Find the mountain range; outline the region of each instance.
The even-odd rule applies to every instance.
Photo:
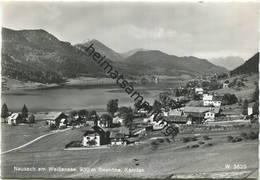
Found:
[[[177,76],[185,74],[192,76],[195,76],[199,74],[211,73],[228,72],[225,68],[215,65],[204,59],[193,57],[180,57],[167,54],[157,50],[146,50],[142,49],[132,50],[126,53],[119,53],[110,48],[97,40],[92,40],[88,42],[80,44],[72,45],[68,42],[61,41],[50,33],[42,29],[34,30],[14,30],[6,28],[2,28],[2,75],[7,77],[24,81],[30,81],[46,83],[52,83],[65,82],[67,78],[73,78],[81,76],[100,77],[104,77],[105,75],[101,69],[90,58],[86,53],[78,48],[80,46],[84,46],[86,47],[93,44],[97,52],[109,58],[112,65],[122,73],[134,77],[139,77],[142,75],[162,75]]]
[[[209,59],[209,63],[210,62],[216,65],[224,67],[229,70],[232,70],[236,68],[244,63],[244,61],[241,57],[235,56],[229,56],[225,57],[213,58]]]
[[[259,73],[259,52],[254,55],[254,56],[249,59],[243,64],[231,71],[232,76],[233,75],[236,75],[250,73]]]

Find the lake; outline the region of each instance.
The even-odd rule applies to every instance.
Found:
[[[30,112],[66,111],[76,109],[93,109],[98,111],[102,111],[106,110],[107,102],[111,99],[119,99],[119,106],[133,106],[134,100],[125,92],[121,89],[114,87],[92,88],[61,87],[57,88],[46,89],[24,90],[20,90],[16,92],[9,92],[2,95],[2,103],[6,103],[10,111],[20,111],[25,103]],[[153,103],[153,100],[158,97],[160,90],[153,89],[153,90],[144,89],[140,87],[135,90],[141,93],[146,101]]]

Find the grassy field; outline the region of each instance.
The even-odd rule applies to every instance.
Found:
[[[52,135],[45,138],[17,151],[2,155],[2,169],[3,177],[10,178],[46,178],[61,177],[76,178],[99,177],[123,177],[152,178],[181,177],[196,174],[201,177],[208,176],[219,176],[218,172],[227,177],[246,177],[251,175],[256,176],[256,171],[258,167],[258,140],[244,140],[234,143],[227,141],[227,136],[231,135],[235,137],[240,135],[243,130],[239,130],[230,132],[217,132],[207,133],[208,138],[205,139],[202,134],[179,134],[175,142],[167,140],[162,134],[155,132],[153,139],[146,139],[140,145],[112,147],[107,149],[68,151],[64,151],[64,146],[72,140],[80,140],[82,135],[82,131],[78,129],[74,129]],[[14,171],[14,167],[27,167],[46,168],[45,171],[23,172]],[[49,172],[48,167],[76,168],[75,172]],[[183,138],[188,136],[192,137],[196,136],[196,140],[183,143]],[[237,169],[236,164],[242,164],[245,169]],[[121,170],[121,172],[115,172],[112,168]],[[80,171],[80,167],[84,167],[85,171]],[[88,168],[93,168],[92,172],[86,170]],[[230,164],[230,168],[225,167],[226,164]],[[246,132],[251,131],[246,128]],[[162,137],[156,140],[156,137]],[[133,170],[124,170],[127,168]]]
[[[1,148],[2,152],[6,151],[24,144],[44,134],[46,134],[50,132],[48,128],[43,121],[38,121],[37,123],[33,124],[33,127],[29,127],[29,125],[27,124],[20,124],[17,126],[12,126],[5,123],[2,123],[1,126],[1,132],[2,140],[1,138],[2,143],[1,144]]]
[[[239,79],[243,78],[247,80],[242,82],[246,85],[245,86],[238,89],[236,88],[228,88],[216,90],[213,91],[219,93],[221,95],[225,95],[223,94],[228,93],[235,94],[238,98],[239,99],[246,99],[251,100],[256,87],[255,82],[258,82],[258,78],[259,78],[257,74],[254,74],[251,76],[244,75],[233,77],[229,79],[228,79],[231,83],[235,78]],[[225,81],[224,79],[223,81]]]

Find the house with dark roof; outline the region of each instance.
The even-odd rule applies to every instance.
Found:
[[[217,115],[218,116],[220,112],[220,108],[218,107],[185,107],[184,110],[185,115],[187,115],[188,121],[190,121],[197,124],[205,122],[203,121],[210,118],[214,119]]]
[[[59,128],[66,127],[68,123],[68,122],[67,118],[69,117],[62,112],[51,112],[47,114],[45,120],[46,118],[46,122],[49,126],[53,126],[52,125],[56,127],[57,129]]]
[[[20,123],[22,123],[23,120],[22,119],[21,115],[18,113],[12,113],[11,115],[7,117],[7,123],[10,125],[16,125]]]
[[[113,130],[111,130],[109,138],[110,138],[111,145],[125,145],[126,143],[126,137],[127,139],[130,135],[130,131],[129,128],[125,127],[120,127],[118,128],[113,128]]]
[[[117,132],[111,132],[110,135],[110,141],[111,145],[126,145],[127,141],[126,142],[126,137],[123,133]]]

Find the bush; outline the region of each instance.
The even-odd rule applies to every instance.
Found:
[[[167,138],[164,140],[168,143],[170,143],[171,142],[169,138]]]
[[[198,148],[199,146],[199,144],[195,144],[190,147],[192,148]]]
[[[191,140],[193,141],[197,141],[198,140],[197,137],[192,137]]]
[[[254,139],[258,139],[258,131],[257,133],[253,132],[250,132],[248,135],[249,139],[254,140]]]
[[[210,140],[211,138],[210,139],[208,135],[204,135],[203,138],[205,140]]]
[[[182,140],[183,143],[186,143],[190,141],[190,138],[188,137],[183,137]]]
[[[205,147],[210,147],[214,145],[211,143],[207,143],[209,144],[205,144]]]
[[[56,130],[57,128],[55,124],[50,124],[49,129],[52,130]]]
[[[245,139],[246,139],[250,138],[248,137],[247,133],[241,133],[240,136]]]
[[[65,144],[65,148],[74,147],[81,147],[82,146],[81,141],[73,141],[71,142],[66,145]]]
[[[158,147],[158,143],[155,141],[154,140],[151,144],[151,148],[153,151],[157,149]]]
[[[234,136],[227,136],[227,140],[228,142],[232,142],[234,138],[232,137]]]
[[[183,137],[182,139],[183,143],[186,143],[192,141],[192,138],[190,137]]]
[[[205,142],[201,141],[197,142],[200,144],[205,144]]]
[[[238,137],[235,137],[232,141],[233,143],[242,141],[242,138]]]
[[[158,144],[159,143],[163,143],[164,141],[164,139],[157,139]]]

